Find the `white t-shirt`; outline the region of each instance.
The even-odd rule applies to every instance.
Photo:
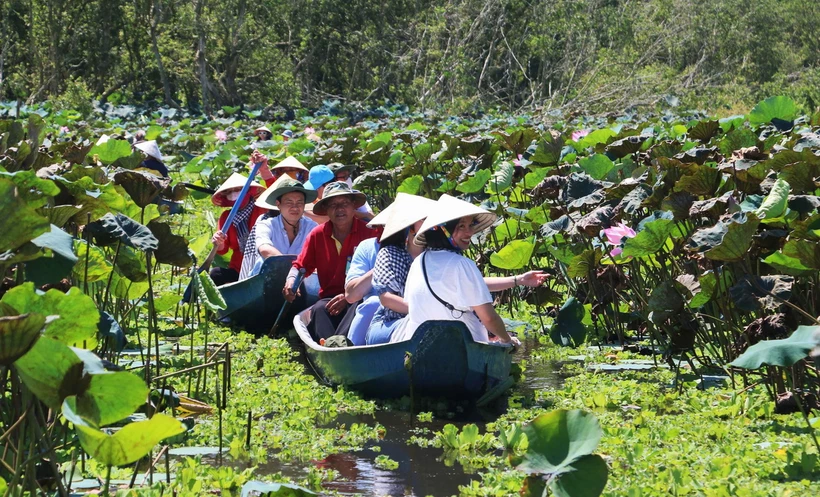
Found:
[[[493,302],[491,295],[481,273],[473,261],[452,251],[435,250],[425,252],[413,261],[407,279],[404,296],[409,308],[409,314],[391,335],[391,343],[410,339],[416,330],[423,322],[431,320],[456,320],[465,322],[476,342],[488,342],[488,331],[470,308]],[[465,312],[451,311],[435,298],[427,287],[422,270],[422,259],[424,258],[428,280],[430,285],[440,299]]]

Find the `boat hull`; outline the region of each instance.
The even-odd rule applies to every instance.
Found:
[[[228,284],[218,287],[227,305],[226,309],[218,314],[219,319],[229,318],[232,324],[251,332],[267,332],[275,321],[285,301],[281,291],[296,255],[285,255],[267,258],[258,274],[244,280]],[[303,283],[300,289],[301,296],[294,301],[280,323],[290,323],[295,315],[318,299],[318,295],[309,295]]]
[[[310,314],[308,309],[294,318],[294,327],[304,345],[308,361],[321,381],[332,386],[340,385],[372,398],[395,398],[412,394],[417,396],[444,397],[458,399],[482,399],[485,403],[501,394],[512,383],[510,376],[513,347],[509,345],[479,343],[474,341],[465,324],[458,321],[432,321],[424,323],[408,341],[376,345],[334,348],[321,347],[311,337],[307,329]]]

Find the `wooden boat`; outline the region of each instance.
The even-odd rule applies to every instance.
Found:
[[[228,318],[232,324],[251,332],[267,332],[275,321],[284,303],[282,292],[285,280],[296,255],[284,255],[269,258],[264,261],[260,273],[244,280],[228,284],[218,287],[227,305],[226,309],[218,314],[218,319]],[[289,324],[295,314],[306,308],[317,300],[318,296],[309,292],[303,283],[300,287],[301,296],[292,303],[288,312],[282,319],[281,323]]]
[[[332,386],[341,385],[370,397],[381,398],[393,398],[410,395],[420,396],[475,399],[478,405],[486,404],[500,395],[514,383],[510,375],[513,347],[508,344],[475,342],[465,324],[458,321],[429,321],[420,326],[410,340],[386,344],[330,348],[317,344],[307,330],[310,308],[293,318],[294,328],[304,345],[307,359],[320,381]]]

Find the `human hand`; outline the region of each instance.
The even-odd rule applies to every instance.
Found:
[[[517,347],[521,345],[521,343],[519,339],[515,336],[511,335],[509,335],[509,340],[505,340],[501,339],[498,341],[505,344],[511,344],[515,347]]]
[[[282,292],[285,299],[289,302],[293,302],[297,296],[300,296],[301,294],[298,287],[294,293],[293,286],[295,282],[294,278],[290,278],[285,280],[285,285]]]
[[[326,305],[326,307],[330,315],[337,315],[346,309],[348,303],[345,298],[344,294],[339,294],[332,298]]]
[[[543,271],[537,270],[533,271],[530,271],[517,276],[516,280],[519,285],[530,287],[536,287],[540,285],[550,276]]]
[[[258,150],[254,150],[250,157],[251,165],[258,163],[261,163],[263,168],[268,167],[268,157]]]
[[[216,246],[217,250],[221,252],[225,249],[227,242],[227,238],[226,234],[219,230],[214,233],[212,240],[212,244]]]

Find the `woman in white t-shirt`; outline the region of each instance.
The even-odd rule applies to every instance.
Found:
[[[488,342],[490,332],[503,343],[518,342],[516,338],[509,335],[502,320],[493,307],[490,291],[500,291],[517,285],[538,286],[547,278],[542,271],[531,271],[521,275],[499,278],[484,278],[474,261],[463,256],[462,251],[468,248],[473,234],[492,226],[496,216],[478,207],[449,195],[442,195],[416,235],[415,242],[426,246],[426,251],[413,261],[407,278],[404,297],[408,304],[408,315],[400,328],[393,331],[390,342],[408,340],[423,322],[433,320],[458,320],[466,324],[476,342]]]

